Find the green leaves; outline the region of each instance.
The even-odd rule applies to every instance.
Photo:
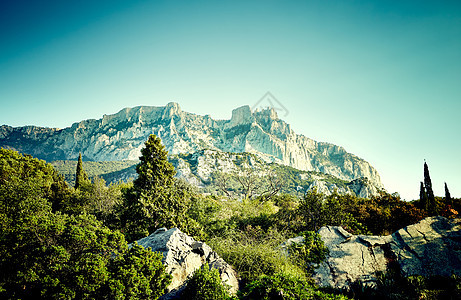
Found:
[[[59,208],[62,204],[71,205],[67,197],[70,192],[51,166],[42,161],[8,150],[0,149],[0,298],[9,299],[155,299],[162,294],[169,283],[169,276],[165,275],[160,255],[138,246],[129,249],[122,234],[117,231],[113,231],[102,225],[95,216],[84,213],[70,216],[51,209],[52,203]]]
[[[150,298],[155,299],[164,294],[167,287],[171,280],[171,276],[163,272],[165,268],[161,262],[162,254],[153,252],[140,246],[135,242],[130,249],[117,257],[110,266],[111,277],[108,283],[109,296],[114,299],[145,299]]]
[[[190,205],[190,190],[188,186],[174,178],[175,172],[174,167],[168,162],[167,153],[159,138],[152,134],[141,151],[140,163],[137,167],[138,177],[133,184],[133,188],[125,193],[123,203],[119,206],[122,224],[121,225],[128,240],[133,241],[146,236],[160,227],[179,227],[184,232],[189,233],[194,231],[194,223],[186,213]]]
[[[186,296],[189,300],[218,300],[231,299],[231,298],[227,289],[222,283],[221,278],[217,269],[211,268],[206,264],[200,268],[195,271],[192,277],[188,280],[187,285],[185,289],[182,294]]]

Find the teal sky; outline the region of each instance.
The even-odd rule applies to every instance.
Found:
[[[183,110],[220,119],[229,119],[233,108],[248,104],[252,106],[269,90],[290,113],[280,117],[289,123],[295,131],[316,140],[334,143],[365,159],[377,168],[389,192],[398,192],[407,200],[418,198],[424,160],[428,163],[436,195],[443,195],[443,182],[447,182],[452,196],[461,197],[460,121],[461,103],[461,1],[207,1],[36,1],[6,0],[0,2],[0,124],[15,126],[32,125],[63,128],[81,120],[114,113],[125,107],[144,105],[164,106],[171,101],[179,102]]]

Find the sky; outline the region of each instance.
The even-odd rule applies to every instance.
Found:
[[[461,103],[461,1],[332,1],[328,0],[312,1],[226,1],[144,1],[136,0],[86,1],[42,1],[2,0],[0,4],[0,125],[20,126],[29,125],[64,128],[84,119],[99,119],[105,114],[114,114],[123,108],[141,105],[163,106],[172,101],[179,103],[183,110],[201,115],[209,114],[215,119],[230,119],[232,110],[243,105],[254,106],[269,91],[286,110],[278,114],[295,132],[319,141],[337,144],[371,163],[378,171],[387,191],[399,193],[406,200],[418,199],[424,161],[428,163],[435,194],[444,196],[443,185],[446,181],[453,197],[461,197],[460,121]]]

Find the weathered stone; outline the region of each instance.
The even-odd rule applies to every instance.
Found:
[[[231,293],[236,293],[238,289],[238,281],[237,274],[230,265],[225,262],[222,258],[207,245],[203,242],[196,241],[191,237],[182,232],[177,228],[173,228],[169,230],[162,228],[157,230],[149,236],[137,241],[138,244],[146,248],[151,248],[152,251],[161,252],[164,256],[162,261],[166,268],[166,272],[172,276],[172,281],[168,287],[168,293],[160,299],[173,299],[181,293],[185,285],[186,280],[199,268],[204,264],[208,264],[210,268],[214,268],[218,270],[224,284],[229,285]]]
[[[377,277],[377,272],[387,272],[390,262],[394,262],[404,277],[415,275],[430,276],[449,276],[453,274],[461,275],[461,219],[451,220],[441,217],[431,217],[423,220],[416,224],[408,226],[388,236],[372,236],[352,235],[340,227],[329,226],[320,228],[319,233],[330,252],[326,260],[315,269],[314,278],[320,286],[328,286],[341,289],[348,289],[351,283],[358,281],[372,287],[376,285]]]

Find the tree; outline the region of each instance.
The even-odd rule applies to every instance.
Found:
[[[420,207],[425,210],[427,211],[428,209],[428,199],[427,194],[425,189],[424,184],[423,182],[420,182]]]
[[[323,208],[324,196],[323,194],[318,193],[315,188],[310,190],[305,193],[304,198],[300,201],[298,209],[298,213],[303,217],[305,226],[303,230],[310,231],[317,231],[320,227],[324,225],[325,216]]]
[[[448,205],[453,205],[453,198],[452,200],[446,181],[444,185],[445,191],[445,204]]]
[[[437,215],[438,211],[437,206],[437,202],[436,202],[432,187],[432,183],[431,180],[427,163],[425,161],[424,166],[424,183],[425,189],[427,196],[427,210],[430,215]]]
[[[160,227],[180,227],[185,233],[190,233],[195,224],[186,214],[190,201],[190,191],[183,185],[174,178],[175,172],[174,168],[168,160],[166,151],[159,138],[152,134],[149,138],[141,152],[140,162],[137,167],[138,178],[133,183],[133,188],[126,191],[121,207],[121,216],[122,228],[128,240],[135,240],[148,235],[151,232]]]
[[[162,294],[169,282],[169,275],[164,274],[164,267],[161,262],[162,256],[140,247],[129,249],[122,234],[117,231],[112,231],[106,227],[93,216],[85,214],[69,216],[52,210],[52,201],[58,201],[62,196],[61,184],[63,180],[51,166],[43,161],[9,150],[0,149],[0,299],[7,299],[126,299],[155,299]]]
[[[90,182],[86,173],[83,168],[82,157],[80,152],[79,155],[79,156],[76,169],[76,177],[75,184],[74,188],[77,189],[81,188],[84,185],[89,183]]]

